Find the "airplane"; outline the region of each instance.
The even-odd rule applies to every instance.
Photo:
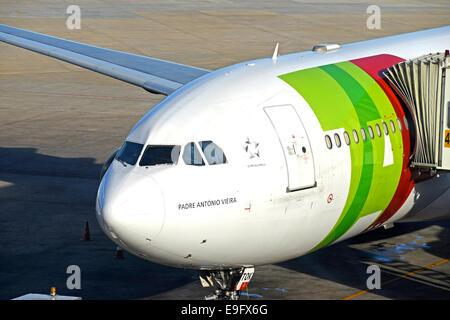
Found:
[[[96,202],[96,218],[103,231],[114,243],[137,256],[159,264],[198,270],[202,284],[215,290],[207,299],[237,299],[251,280],[255,267],[289,260],[380,227],[390,228],[396,222],[450,218],[450,90],[450,84],[443,76],[448,65],[450,42],[450,26],[414,32],[347,44],[319,44],[309,51],[278,55],[278,43],[272,57],[239,63],[214,71],[84,44],[0,24],[0,41],[33,51],[136,85],[152,93],[168,96],[147,113],[132,129],[121,146],[111,154],[102,169]],[[418,65],[438,71],[438,81],[429,82],[408,72]],[[428,106],[413,97],[421,86],[428,85],[430,96],[443,101],[436,106]],[[439,118],[428,117],[425,111],[433,109]]]

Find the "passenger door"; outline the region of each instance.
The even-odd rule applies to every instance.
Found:
[[[268,116],[279,139],[286,162],[288,177],[288,184],[287,191],[294,191],[316,186],[314,167],[314,162],[311,147],[304,127],[296,111],[291,104],[278,106],[265,107],[264,110]]]

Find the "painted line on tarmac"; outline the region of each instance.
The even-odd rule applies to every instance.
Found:
[[[431,264],[419,269],[413,271],[398,277],[385,282],[381,284],[382,288],[384,286],[392,283],[412,275],[432,268],[441,264],[445,263],[449,261],[449,259],[445,259],[432,264]],[[342,298],[341,300],[349,300],[356,297],[364,294],[370,291],[371,290],[363,290],[361,291],[356,293],[352,295]]]

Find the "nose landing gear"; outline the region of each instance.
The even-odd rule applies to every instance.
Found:
[[[241,268],[218,270],[201,270],[199,276],[203,287],[211,287],[215,289],[215,293],[211,295],[205,296],[205,300],[238,300],[240,296],[240,292],[246,288],[254,273],[254,267],[243,267]]]

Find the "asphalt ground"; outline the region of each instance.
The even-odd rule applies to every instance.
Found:
[[[172,268],[145,261],[125,252],[124,259],[116,259],[115,245],[102,233],[95,219],[95,198],[102,164],[123,141],[128,132],[141,117],[163,98],[119,81],[22,49],[0,42],[0,299],[10,299],[28,293],[47,293],[53,285],[58,293],[90,299],[200,299],[211,292],[201,287],[195,271]],[[446,1],[372,1],[381,11],[381,29],[367,29],[368,4],[364,2],[251,1],[76,1],[81,9],[81,30],[69,30],[66,26],[68,1],[42,1],[2,0],[0,7],[0,23],[100,46],[214,70],[238,62],[271,56],[276,43],[280,42],[280,54],[309,50],[317,43],[345,43],[447,25],[450,20],[450,3]],[[450,293],[450,236],[449,221],[400,224],[389,230],[379,229],[299,258],[278,264],[258,267],[244,299],[450,299]],[[78,265],[81,271],[81,289],[67,289],[67,267]],[[370,265],[378,265],[381,272],[381,289],[368,290],[367,281],[371,274],[367,272]],[[91,241],[82,241],[86,221],[89,222]]]

